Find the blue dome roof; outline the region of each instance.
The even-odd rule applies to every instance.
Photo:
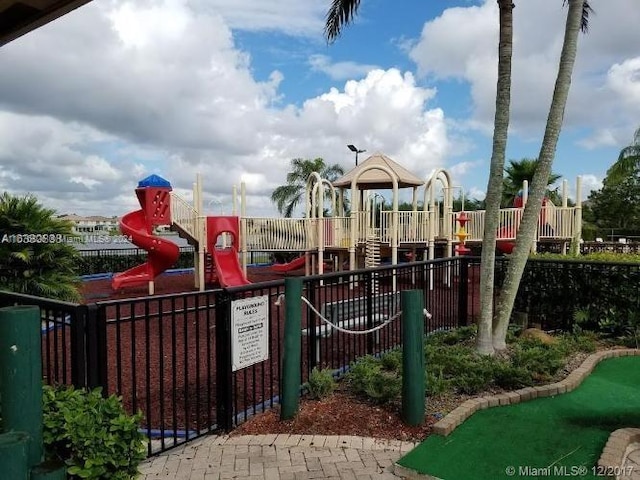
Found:
[[[170,182],[163,178],[159,176],[154,174],[149,176],[142,180],[138,182],[138,188],[149,187],[171,187]]]

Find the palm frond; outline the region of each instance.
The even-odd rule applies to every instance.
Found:
[[[331,43],[338,37],[345,26],[352,22],[355,15],[360,5],[360,0],[333,0],[330,8],[326,16],[326,21],[324,30],[327,41]]]
[[[595,14],[595,12],[591,6],[589,1],[585,0],[583,5],[581,23],[581,30],[584,34],[588,32],[589,24],[589,19],[590,15]],[[570,0],[563,0],[563,6],[567,5]]]

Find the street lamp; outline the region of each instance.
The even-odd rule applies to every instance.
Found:
[[[366,152],[366,150],[362,149],[363,150],[359,149],[358,148],[351,144],[347,145],[347,146],[349,149],[350,150],[356,154],[355,157],[355,164],[357,167],[358,163],[358,154],[361,153]]]

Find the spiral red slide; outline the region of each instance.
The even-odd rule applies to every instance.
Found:
[[[149,233],[147,219],[143,210],[138,210],[129,213],[122,217],[120,224],[121,232],[130,238],[132,243],[138,247],[148,252],[147,262],[115,275],[112,280],[112,288],[117,289],[132,286],[145,285],[170,267],[179,259],[179,247],[174,243]]]

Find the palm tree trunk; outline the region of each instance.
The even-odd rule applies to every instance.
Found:
[[[492,342],[492,329],[496,238],[499,218],[499,211],[502,193],[504,165],[510,114],[512,50],[513,44],[513,5],[511,0],[498,0],[499,10],[500,34],[498,56],[498,73],[496,97],[496,104],[492,154],[486,199],[486,207],[484,223],[484,235],[481,262],[480,307],[480,315],[476,348],[479,353],[489,355],[494,353]]]
[[[517,236],[515,248],[510,260],[504,285],[500,297],[497,310],[497,319],[493,331],[493,347],[498,350],[506,348],[505,342],[507,330],[519,285],[528,257],[532,243],[535,238],[539,216],[554,158],[558,140],[562,126],[565,108],[571,83],[571,79],[577,52],[578,37],[581,27],[584,0],[568,0],[569,6],[566,23],[564,40],[553,97],[549,113],[544,137],[539,156],[539,164],[533,178],[528,202],[525,208]]]

